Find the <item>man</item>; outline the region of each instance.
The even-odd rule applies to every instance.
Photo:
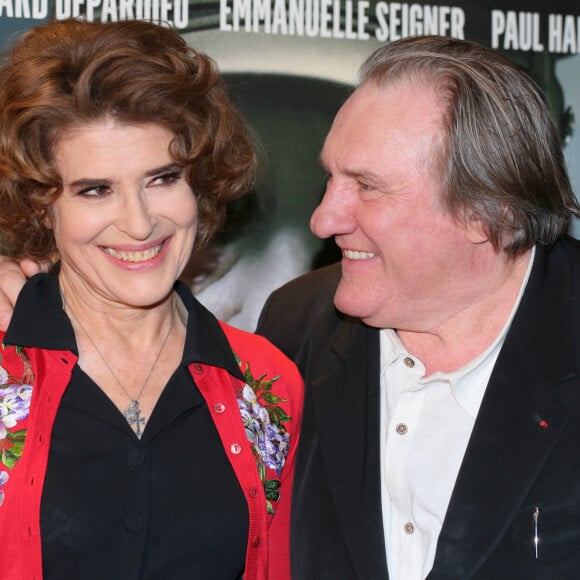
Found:
[[[462,580],[467,579],[564,579],[580,577],[580,305],[580,245],[563,237],[572,216],[580,213],[567,178],[557,133],[548,111],[530,80],[497,53],[472,43],[435,37],[400,40],[376,51],[362,67],[362,83],[338,113],[320,155],[329,178],[326,193],[310,222],[317,237],[333,237],[342,252],[342,264],[309,274],[276,292],[266,305],[258,329],[299,363],[307,384],[294,499],[292,548],[294,579]]]
[[[315,235],[334,238],[342,252],[342,263],[307,275],[275,293],[265,307],[258,329],[298,362],[308,384],[295,483],[292,544],[293,576],[296,580],[370,580],[559,579],[578,578],[580,563],[580,353],[575,347],[580,338],[580,246],[563,237],[572,216],[580,212],[569,185],[557,133],[544,104],[530,80],[495,52],[469,42],[433,37],[400,40],[378,50],[363,66],[361,84],[339,112],[320,155],[328,176],[327,192],[310,222]],[[2,285],[13,295],[16,273],[2,277]]]

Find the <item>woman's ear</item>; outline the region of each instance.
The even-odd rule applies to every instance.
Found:
[[[41,210],[42,216],[42,222],[44,226],[48,229],[52,230],[53,228],[52,208],[48,207]]]

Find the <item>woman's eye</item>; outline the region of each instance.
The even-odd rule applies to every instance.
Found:
[[[78,195],[85,197],[94,198],[98,198],[106,196],[110,194],[111,190],[110,186],[106,185],[96,186],[88,187],[79,191]]]
[[[149,184],[149,186],[158,186],[171,185],[179,181],[183,176],[183,170],[177,170],[171,172],[165,173],[155,177]]]

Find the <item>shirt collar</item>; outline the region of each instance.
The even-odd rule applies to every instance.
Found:
[[[17,300],[12,318],[4,339],[6,344],[39,348],[49,350],[66,350],[78,354],[74,332],[69,319],[63,309],[57,274],[38,274],[27,281]],[[175,290],[188,311],[187,329],[182,364],[201,363],[222,368],[238,378],[242,378],[241,372],[236,362],[230,345],[218,321],[192,294],[186,285],[178,281],[175,285]]]

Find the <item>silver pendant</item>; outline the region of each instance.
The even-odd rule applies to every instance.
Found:
[[[141,416],[142,411],[139,406],[139,400],[131,400],[129,407],[122,413],[126,419],[128,423],[133,429],[140,440],[143,432],[142,427],[145,423],[145,418]]]

